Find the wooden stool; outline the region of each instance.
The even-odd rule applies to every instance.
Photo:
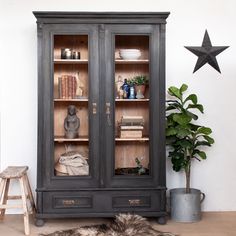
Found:
[[[31,189],[27,175],[28,166],[8,166],[4,171],[0,173],[1,182],[0,183],[0,220],[4,220],[5,210],[8,208],[21,208],[23,209],[24,219],[24,225],[25,235],[29,235],[30,233],[29,222],[29,215],[30,213],[35,213],[35,206],[33,197]],[[15,179],[19,180],[21,191],[21,195],[12,196],[8,196],[9,185],[11,179]],[[7,200],[16,200],[18,199],[22,199],[22,204],[16,205],[9,205],[7,204]],[[29,199],[31,207],[32,212],[28,208],[27,203],[27,199]]]

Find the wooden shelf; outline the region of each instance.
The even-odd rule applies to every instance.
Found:
[[[55,97],[54,102],[88,102],[88,98],[84,98],[72,99],[60,99],[62,98],[58,99],[60,98],[56,98]]]
[[[150,100],[147,98],[143,98],[145,99],[115,99],[116,102],[147,102]]]
[[[121,138],[117,137],[116,136],[115,141],[138,141],[142,142],[149,141],[149,137],[135,138]]]
[[[115,60],[115,64],[148,64],[149,62],[149,60],[147,59],[131,60],[116,59]]]
[[[54,142],[88,142],[89,140],[89,138],[84,136],[83,138],[83,136],[73,139],[66,138],[63,136],[55,136],[54,138]]]
[[[54,59],[54,64],[86,64],[88,63],[88,59]]]

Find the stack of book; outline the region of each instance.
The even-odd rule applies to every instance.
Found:
[[[62,76],[58,78],[58,88],[59,98],[64,99],[72,99],[76,97],[77,81],[75,76],[69,75],[62,75]]]
[[[144,125],[144,121],[143,116],[122,116],[121,121],[119,124],[119,128],[120,138],[142,138],[143,134]]]

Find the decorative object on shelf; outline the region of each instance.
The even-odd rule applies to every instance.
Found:
[[[132,85],[131,83],[130,88],[129,99],[135,99],[135,91],[133,83]]]
[[[143,99],[144,97],[144,96],[141,91],[141,89],[138,89],[136,93],[136,98],[139,99]]]
[[[120,51],[120,57],[125,60],[137,60],[141,55],[141,51],[138,49],[122,49],[118,50]]]
[[[62,48],[61,51],[61,59],[72,59],[72,50],[69,48]]]
[[[122,116],[121,121],[118,125],[119,129],[120,138],[142,138],[143,134],[144,125],[144,121],[143,116]]]
[[[134,85],[135,90],[136,98],[140,98],[139,99],[146,97],[144,96],[145,94],[146,86],[148,85],[149,81],[147,76],[145,75],[138,75],[134,76],[131,80]]]
[[[135,161],[137,165],[138,170],[138,174],[140,175],[145,174],[146,170],[141,163],[142,158],[143,160],[143,157],[140,158],[141,160],[137,159],[139,158],[135,158]]]
[[[184,84],[179,88],[173,86],[168,89],[168,93],[173,99],[167,101],[167,105],[166,109],[167,113],[166,120],[166,135],[167,145],[170,147],[169,152],[169,156],[173,165],[173,170],[177,172],[184,170],[186,178],[186,188],[174,189],[170,191],[171,199],[171,216],[173,220],[181,222],[194,222],[201,219],[201,203],[204,199],[204,195],[198,190],[190,188],[190,182],[191,164],[193,160],[199,160],[197,161],[205,160],[207,157],[205,152],[201,150],[201,146],[210,146],[214,143],[214,139],[210,135],[212,132],[210,128],[202,126],[192,121],[198,120],[198,116],[192,112],[193,110],[197,110],[203,114],[203,106],[198,103],[197,94],[191,94],[186,97],[182,94],[187,90],[188,86]],[[202,200],[200,200],[202,194]]]
[[[77,80],[75,76],[69,75],[63,75],[60,77],[58,77],[58,94],[59,98],[64,99],[72,99],[76,97],[77,85]]]
[[[81,176],[88,175],[89,173],[89,166],[87,162],[87,157],[76,151],[70,151],[62,154],[61,154],[59,159],[55,166],[56,174],[57,176],[66,175],[76,175]]]
[[[73,59],[80,59],[80,52],[78,51],[73,51],[72,56]]]
[[[77,116],[76,114],[77,110],[75,106],[74,105],[70,105],[69,107],[68,105],[68,111],[67,116],[64,121],[65,137],[70,139],[77,138],[78,136],[78,132],[80,125],[80,120]]]
[[[116,83],[116,98],[121,98],[119,99],[123,98],[123,91],[122,86],[124,82],[121,75],[119,75],[118,78],[115,83]]]
[[[218,63],[215,57],[230,46],[212,46],[207,30],[206,29],[202,45],[203,46],[199,47],[194,46],[192,47],[186,46],[184,47],[193,53],[197,56],[198,56],[198,59],[194,69],[193,73],[195,72],[207,63],[210,65],[220,73],[221,73]]]
[[[128,83],[128,80],[126,79],[124,79],[124,82],[122,86],[121,87],[123,91],[123,98],[125,99],[129,98],[130,87]]]

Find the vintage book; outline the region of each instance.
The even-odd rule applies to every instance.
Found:
[[[58,77],[58,98],[62,98],[62,86],[61,81],[62,83],[62,78],[60,77]]]
[[[135,126],[137,125],[134,126],[130,125],[132,126],[120,125],[119,129],[120,127],[120,130],[143,130],[144,128],[144,127],[140,125],[138,126],[139,125]]]
[[[128,125],[140,125],[144,123],[144,121],[143,116],[122,116],[121,121],[121,122],[124,126],[125,124]]]
[[[62,94],[61,92],[61,98],[64,99],[66,98],[66,77],[63,75],[61,78],[61,88],[62,86],[61,90]]]
[[[120,138],[142,138],[142,130],[120,130]]]
[[[73,98],[73,90],[72,85],[73,81],[72,83],[73,77],[74,76],[69,75],[67,76],[68,84],[68,98],[71,99]]]

